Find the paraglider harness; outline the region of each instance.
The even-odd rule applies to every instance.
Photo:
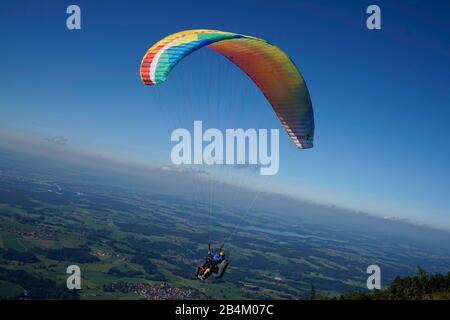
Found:
[[[214,274],[214,278],[218,279],[223,277],[227,268],[229,263],[227,259],[223,259],[222,261],[218,263],[213,259],[213,255],[211,249],[211,245],[209,242],[208,247],[208,254],[203,265],[198,265],[196,275],[197,279],[203,280],[207,279],[211,274]],[[222,251],[222,247],[219,250],[220,253]]]

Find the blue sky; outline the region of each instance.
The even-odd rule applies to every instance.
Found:
[[[206,28],[230,31],[261,37],[279,46],[294,60],[306,79],[314,106],[316,124],[315,149],[298,151],[281,131],[280,173],[269,183],[273,190],[318,202],[382,215],[395,216],[450,228],[450,89],[450,4],[446,1],[344,1],[257,1],[216,3],[206,2],[148,1],[137,2],[114,1],[3,1],[0,5],[0,33],[2,40],[0,59],[0,124],[2,132],[25,135],[38,139],[60,136],[68,139],[68,146],[155,165],[168,163],[171,145],[169,139],[173,125],[186,124],[180,116],[186,109],[186,92],[192,92],[192,98],[204,112],[193,113],[184,120],[192,121],[191,116],[200,116],[214,124],[211,108],[219,102],[230,107],[220,112],[224,124],[234,123],[238,126],[280,128],[272,111],[252,83],[225,61],[209,52],[198,52],[177,67],[172,78],[158,92],[142,85],[139,78],[139,62],[146,50],[161,37],[183,29]],[[366,6],[377,3],[382,9],[382,31],[370,31],[365,28]],[[82,31],[70,31],[65,28],[66,8],[71,3],[80,5],[82,13]],[[205,86],[209,70],[217,72],[208,96],[196,96]],[[239,113],[240,101],[247,106],[243,117]],[[241,92],[247,95],[239,101]],[[179,119],[168,123],[170,117]],[[208,62],[209,69],[202,68]]]

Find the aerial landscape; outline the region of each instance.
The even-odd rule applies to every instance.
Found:
[[[383,281],[388,285],[397,275],[413,275],[419,266],[431,272],[445,273],[450,262],[450,235],[446,232],[351,212],[340,213],[338,209],[311,205],[292,200],[281,207],[286,213],[282,215],[262,206],[253,209],[244,226],[240,227],[228,245],[229,256],[233,262],[226,277],[206,284],[194,278],[195,266],[206,253],[207,210],[191,200],[157,192],[158,188],[150,178],[137,184],[133,177],[117,175],[114,179],[105,177],[94,167],[79,167],[65,161],[36,156],[30,162],[30,154],[2,149],[1,159],[0,288],[1,297],[6,299],[29,298],[134,299],[308,299],[312,284],[322,295],[339,296],[349,290],[364,291],[366,283],[366,266],[376,263],[383,269]],[[221,213],[216,222],[219,226],[217,237],[218,242],[240,223],[239,210],[224,203],[214,208]],[[65,288],[66,270],[70,264],[78,264],[82,270],[83,288],[74,295]],[[350,227],[333,215],[338,215],[359,220]],[[51,163],[51,168],[35,167],[42,162]],[[323,220],[334,221],[323,227]],[[276,200],[277,195],[266,195]]]

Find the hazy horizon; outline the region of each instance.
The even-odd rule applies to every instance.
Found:
[[[208,178],[202,177],[203,172],[177,170],[177,165],[168,170],[165,165],[156,165],[134,162],[127,159],[118,158],[100,153],[72,148],[69,144],[56,142],[51,138],[39,140],[23,136],[16,136],[0,131],[0,149],[5,149],[60,161],[70,162],[76,165],[102,169],[110,173],[115,172],[123,176],[136,177],[146,182],[157,180],[161,183],[166,182],[168,183],[163,192],[168,194],[172,192],[175,195],[188,197],[190,191],[189,184],[203,181],[205,185],[211,182],[212,177]],[[257,192],[264,194],[270,194],[274,196],[280,196],[302,203],[321,207],[331,211],[345,211],[353,215],[361,215],[394,222],[441,231],[450,232],[450,224],[444,224],[433,225],[424,221],[414,221],[393,215],[389,216],[364,211],[357,208],[345,208],[332,203],[322,203],[309,200],[302,197],[275,191],[253,189],[250,183],[240,185],[220,180],[220,177],[213,177],[218,179],[216,183],[249,193],[251,198]],[[246,206],[249,202],[235,198],[243,195],[239,192],[233,191],[232,195],[239,206]],[[221,188],[222,195],[217,195],[215,200],[225,199],[230,195],[226,188]],[[172,179],[183,178],[183,184],[178,179],[176,183],[166,180],[170,175]],[[196,192],[204,192],[207,198],[209,190],[199,188]],[[193,179],[193,174],[198,176]],[[257,202],[254,207],[257,208]]]

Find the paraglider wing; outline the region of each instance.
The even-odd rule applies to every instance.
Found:
[[[228,32],[213,30],[197,29],[183,31],[167,36],[156,43],[146,52],[141,63],[140,72],[141,78],[144,84],[151,85],[164,82],[171,71],[179,61],[194,51],[205,46],[223,55],[235,64],[251,78],[268,100],[293,143],[300,148],[313,148],[314,126],[314,119],[312,106],[308,89],[302,76],[292,60],[280,49],[264,40],[254,37]]]

